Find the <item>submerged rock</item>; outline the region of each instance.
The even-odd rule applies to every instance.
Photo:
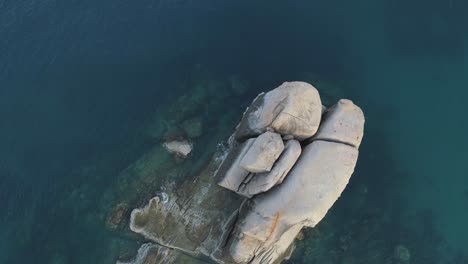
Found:
[[[399,245],[395,247],[394,252],[394,258],[397,264],[408,264],[410,263],[411,255],[409,249],[403,245]]]
[[[294,241],[304,227],[314,227],[322,220],[345,188],[354,170],[358,156],[358,148],[362,140],[364,125],[364,116],[361,109],[348,100],[342,100],[327,110],[322,121],[322,106],[318,92],[313,86],[302,82],[289,82],[267,93],[259,95],[248,109],[229,142],[227,149],[216,153],[209,164],[200,172],[167,192],[166,196],[159,194],[150,200],[144,208],[136,209],[131,213],[130,229],[159,244],[157,252],[172,252],[163,258],[159,257],[163,253],[159,253],[151,259],[162,259],[166,262],[131,262],[136,263],[183,263],[171,257],[182,252],[196,258],[204,258],[216,263],[255,263],[262,264],[279,263],[290,255],[294,248]],[[187,141],[170,141],[164,146],[171,152],[186,156],[191,150],[191,143]]]
[[[201,118],[196,117],[184,121],[181,126],[189,138],[197,138],[201,136],[203,131],[203,126]]]
[[[106,223],[107,227],[110,229],[116,229],[121,223],[126,218],[124,218],[127,214],[128,210],[128,206],[127,205],[123,203],[119,203],[115,208],[111,214]]]

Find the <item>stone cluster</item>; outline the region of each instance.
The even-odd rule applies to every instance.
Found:
[[[318,92],[312,85],[302,82],[288,82],[272,91],[257,97],[245,114],[234,136],[240,150],[233,162],[226,164],[227,170],[219,172],[224,175],[219,185],[250,199],[240,211],[239,217],[227,243],[225,255],[236,263],[272,263],[286,254],[293,241],[303,227],[314,227],[322,219],[345,188],[357,162],[359,145],[363,136],[364,116],[361,109],[348,100],[343,99],[325,112],[322,119],[322,106]]]

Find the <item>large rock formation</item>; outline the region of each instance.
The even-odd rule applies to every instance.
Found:
[[[288,82],[265,94],[260,94],[246,111],[238,127],[229,141],[229,148],[225,151],[219,151],[201,173],[168,191],[166,201],[155,196],[145,208],[133,210],[131,217],[131,229],[173,252],[180,252],[215,263],[278,263],[292,252],[294,240],[302,228],[315,226],[321,221],[345,188],[354,170],[358,156],[358,149],[363,136],[364,116],[361,110],[349,100],[341,100],[322,114],[322,107],[318,91],[312,85],[302,82]],[[174,263],[174,254],[169,254],[166,259],[157,263]],[[139,258],[145,258],[144,253],[150,250],[141,250]]]

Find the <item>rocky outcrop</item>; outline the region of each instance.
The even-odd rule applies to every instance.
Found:
[[[168,191],[169,199],[162,201],[159,196],[151,199],[148,205],[141,209],[135,209],[131,215],[131,229],[164,247],[199,258],[204,257],[215,263],[278,263],[292,252],[295,239],[303,227],[313,227],[321,221],[345,188],[354,170],[358,156],[358,149],[363,136],[364,116],[360,108],[348,100],[341,100],[335,105],[325,110],[322,117],[322,106],[318,92],[312,85],[301,82],[288,82],[265,94],[259,95],[245,113],[239,125],[230,140],[226,151],[219,151],[201,173]]]

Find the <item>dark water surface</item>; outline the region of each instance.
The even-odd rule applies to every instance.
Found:
[[[136,203],[148,199],[157,188],[129,193],[117,180],[121,171],[159,142],[143,132],[154,115],[169,109],[180,96],[198,91],[193,83],[211,83],[211,93],[203,103],[216,105],[216,94],[227,94],[224,83],[233,75],[248,83],[248,92],[227,95],[229,108],[215,114],[204,113],[205,130],[210,132],[210,124],[223,122],[227,138],[245,108],[258,92],[268,90],[288,80],[311,81],[332,102],[341,97],[350,98],[362,107],[366,115],[366,132],[357,169],[345,193],[319,227],[306,231],[290,263],[402,263],[398,258],[402,252],[411,254],[410,263],[468,263],[468,172],[468,119],[467,115],[468,79],[468,2],[463,0],[261,1],[168,0],[112,1],[0,0],[0,263],[115,263],[116,258],[132,256],[141,241],[138,236],[122,235],[105,227],[111,199],[124,195]],[[198,155],[209,155],[212,148],[196,150]]]

